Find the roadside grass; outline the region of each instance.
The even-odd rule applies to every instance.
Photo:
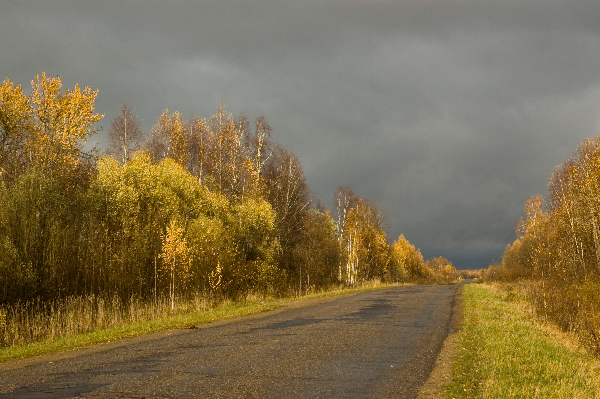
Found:
[[[496,286],[469,284],[464,287],[463,295],[464,305],[464,316],[454,359],[451,382],[446,386],[445,398],[468,398],[600,398],[600,361],[581,348],[574,337],[539,319],[525,300],[515,290],[502,290]]]
[[[93,331],[81,333],[68,333],[19,345],[0,347],[0,362],[12,359],[31,357],[91,346],[97,344],[178,328],[189,328],[193,326],[212,322],[255,314],[285,307],[294,302],[326,297],[333,297],[351,293],[397,285],[384,285],[376,281],[354,288],[332,289],[300,296],[289,297],[281,299],[267,298],[257,295],[249,295],[246,299],[239,301],[232,301],[226,300],[210,306],[205,300],[201,304],[196,300],[192,303],[179,303],[175,312],[163,310],[163,314],[157,316],[155,311],[153,315],[138,318],[143,320],[127,321],[123,317],[117,326],[106,328],[100,328]]]
[[[81,334],[71,334],[23,345],[0,348],[0,361],[18,358],[23,358],[90,346],[96,344],[172,329],[188,327],[198,324],[209,323],[218,320],[233,318],[272,310],[282,306],[272,301],[260,302],[250,301],[242,302],[225,302],[210,309],[175,315],[169,315],[132,323],[125,323],[116,327],[103,329]]]

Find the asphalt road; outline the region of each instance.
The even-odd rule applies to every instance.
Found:
[[[420,387],[429,375],[448,330],[458,286],[408,286],[369,291],[328,301],[318,300],[299,307],[201,328],[165,332],[148,337],[52,356],[0,364],[0,398],[52,398],[75,397],[110,398],[415,398]]]

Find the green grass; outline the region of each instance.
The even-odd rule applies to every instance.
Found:
[[[445,398],[600,398],[600,362],[574,343],[575,339],[537,318],[523,299],[512,291],[504,291],[496,287],[476,284],[464,286],[464,317],[452,370],[453,377],[445,392]]]
[[[227,301],[209,309],[197,311],[192,311],[174,315],[168,315],[130,323],[123,323],[118,326],[81,334],[68,334],[55,338],[42,340],[32,343],[16,346],[4,347],[0,348],[0,362],[18,358],[25,358],[91,346],[97,344],[143,335],[166,330],[181,328],[188,328],[194,325],[210,323],[219,320],[229,319],[268,311],[287,306],[293,302],[326,297],[333,297],[354,292],[386,287],[376,282],[361,287],[349,289],[334,289],[293,298],[279,299],[266,299],[258,297],[250,298],[244,301],[236,302]]]

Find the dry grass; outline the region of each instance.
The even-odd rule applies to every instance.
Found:
[[[116,297],[110,301],[94,295],[84,297],[71,297],[49,303],[34,301],[0,308],[0,347],[10,347],[19,346],[45,340],[86,333],[120,326],[124,324],[141,322],[162,317],[206,310],[211,305],[205,297],[197,296],[184,301],[177,301],[175,309],[171,309],[170,297],[162,297],[155,301],[144,301],[132,298],[125,303]]]
[[[109,301],[99,297],[73,297],[47,304],[37,301],[0,308],[0,361],[20,357],[26,357],[86,346],[98,343],[174,328],[178,328],[261,312],[285,306],[288,302],[315,298],[337,296],[353,292],[390,286],[377,281],[364,283],[354,288],[335,287],[305,295],[298,295],[285,299],[277,299],[255,294],[249,294],[236,301],[212,299],[201,295],[177,300],[172,311],[169,296],[161,297],[156,301],[143,301],[133,298],[126,303],[116,299]]]

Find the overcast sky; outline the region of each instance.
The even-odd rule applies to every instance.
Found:
[[[0,74],[30,91],[30,81],[43,71],[52,76],[60,76],[65,87],[88,86],[98,90],[97,111],[106,115],[100,124],[106,131],[125,100],[148,131],[165,109],[182,112],[186,119],[195,114],[209,118],[222,102],[232,114],[246,113],[251,119],[263,114],[274,129],[273,138],[296,153],[304,168],[309,187],[324,204],[331,205],[335,189],[343,184],[382,207],[389,219],[389,235],[393,240],[402,233],[428,257],[444,255],[459,268],[481,268],[500,258],[505,247],[516,238],[514,227],[523,213],[523,204],[531,195],[547,193],[547,182],[555,166],[568,158],[583,139],[600,134],[600,3],[596,0],[436,0],[317,0],[114,1],[44,1],[0,1]],[[101,134],[91,141],[102,142]]]

